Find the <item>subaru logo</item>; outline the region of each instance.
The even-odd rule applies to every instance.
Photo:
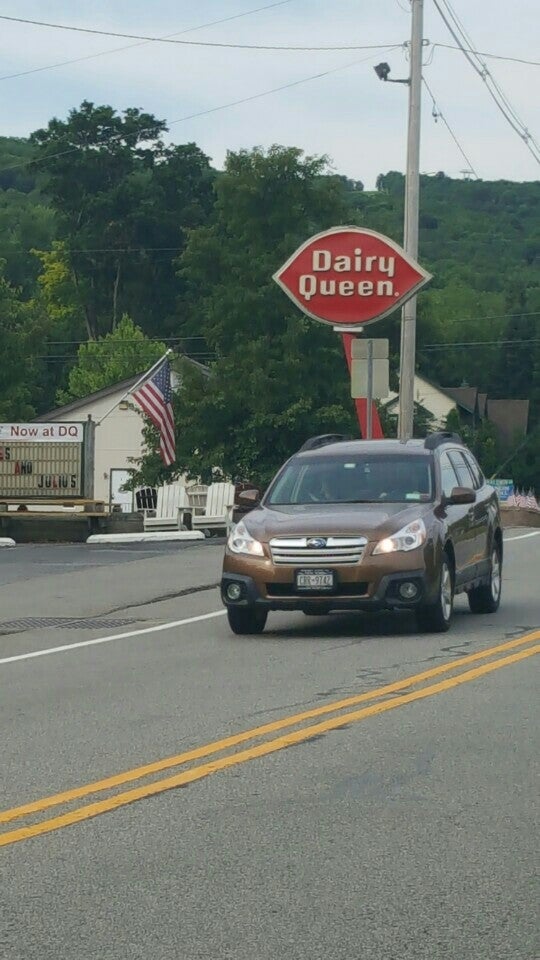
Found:
[[[309,548],[318,549],[326,547],[327,543],[326,538],[311,538],[307,540],[307,547]]]

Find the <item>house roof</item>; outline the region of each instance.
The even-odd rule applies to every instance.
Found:
[[[455,402],[469,412],[474,413],[476,409],[478,390],[474,387],[448,387],[444,388],[440,388],[446,395],[455,400]]]
[[[423,374],[415,373],[415,381],[421,381],[426,384],[431,388],[454,402],[459,406],[464,408],[469,412],[474,412],[477,392],[476,388],[459,388],[443,387],[431,380]],[[394,393],[386,402],[385,406],[392,406],[398,401],[399,393]]]
[[[117,393],[127,393],[134,386],[144,373],[144,370],[141,373],[129,378],[110,385],[76,400],[68,404],[56,407],[39,416],[34,418],[34,422],[42,422],[47,421],[53,414],[56,418],[59,414],[66,417],[77,412],[80,408],[98,400],[104,399]],[[198,369],[204,376],[208,376],[210,372],[209,368],[203,364],[187,356],[183,355],[174,359],[186,361],[191,365]]]

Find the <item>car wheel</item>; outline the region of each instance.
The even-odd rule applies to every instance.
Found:
[[[228,622],[232,632],[238,635],[254,635],[263,633],[266,623],[268,614],[267,610],[250,607],[227,607]]]
[[[448,556],[445,552],[442,559],[438,595],[436,602],[419,608],[416,613],[418,627],[424,632],[447,632],[450,626],[453,612],[454,591],[453,574],[451,564]]]
[[[495,544],[492,551],[491,566],[489,583],[472,589],[468,593],[469,608],[473,614],[487,614],[496,612],[500,604],[502,585],[502,562],[500,546]]]

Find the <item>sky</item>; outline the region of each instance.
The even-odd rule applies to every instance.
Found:
[[[202,25],[268,5],[273,0],[152,0],[0,0],[0,15],[159,37],[191,30],[177,39],[233,43],[303,46],[381,44],[381,50],[317,51],[263,51],[147,43],[0,21],[0,136],[26,136],[55,117],[63,118],[84,99],[117,108],[139,107],[171,123],[167,140],[176,143],[195,141],[220,169],[228,151],[277,143],[301,148],[309,155],[328,155],[333,169],[374,189],[377,174],[406,167],[407,86],[380,82],[372,67],[383,60],[389,63],[395,79],[409,75],[405,49],[386,49],[409,40],[410,8],[407,0],[291,0],[212,27]],[[538,180],[540,168],[522,141],[501,116],[482,82],[461,52],[426,46],[424,76],[469,161],[464,158],[441,119],[434,121],[430,96],[424,91],[422,109],[421,171],[430,175],[440,170],[459,178],[470,165],[482,180]],[[535,0],[452,0],[452,5],[478,50],[539,61],[540,4]],[[531,133],[540,141],[540,67],[488,59],[490,71]],[[431,42],[454,43],[431,0],[425,0],[424,37]],[[298,84],[255,100],[190,119],[183,118],[292,83]],[[9,75],[44,67],[48,68],[13,79]],[[51,66],[82,57],[92,57],[76,63]],[[326,76],[300,83],[303,79],[328,72]]]

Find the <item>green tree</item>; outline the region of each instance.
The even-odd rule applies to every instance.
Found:
[[[48,248],[55,237],[56,223],[54,213],[51,207],[27,194],[11,189],[0,193],[0,255],[5,261],[5,276],[10,283],[21,290],[21,294],[26,300],[35,294],[39,263],[32,252],[34,247]]]
[[[148,338],[133,322],[128,316],[124,315],[113,331],[96,341],[90,341],[79,347],[76,364],[69,373],[67,390],[58,390],[57,401],[60,405],[85,396],[102,388],[144,372],[154,364],[166,351],[165,344]]]
[[[300,150],[275,146],[266,152],[259,149],[228,154],[225,171],[216,182],[215,222],[192,232],[179,268],[194,307],[188,319],[190,332],[202,334],[214,355],[209,378],[186,368],[176,404],[177,434],[177,471],[209,478],[216,467],[224,476],[241,477],[263,484],[269,480],[278,465],[310,435],[336,430],[357,435],[345,361],[338,339],[331,330],[306,319],[293,308],[272,279],[273,273],[302,240],[318,230],[343,221],[348,216],[343,185],[335,178],[325,178],[326,159],[305,157]],[[151,479],[152,455],[143,462],[141,475]]]
[[[25,420],[34,417],[36,401],[40,399],[37,387],[40,362],[38,358],[43,341],[43,328],[39,314],[33,305],[22,302],[19,298],[16,290],[0,275],[0,420]]]
[[[540,424],[530,430],[525,440],[520,445],[505,471],[513,478],[517,486],[527,490],[531,488],[536,492],[537,497],[540,497]]]
[[[455,408],[448,415],[446,425],[447,429],[460,435],[464,443],[471,449],[478,461],[485,475],[489,477],[495,474],[504,459],[503,452],[494,425],[485,418],[478,426],[474,427],[463,422],[458,412]]]
[[[212,175],[207,157],[193,144],[165,147],[161,138],[166,129],[165,122],[131,107],[120,115],[109,106],[97,106],[85,100],[79,109],[71,111],[66,121],[52,119],[46,129],[36,131],[31,138],[37,152],[36,168],[41,170],[45,188],[56,211],[67,260],[90,340],[112,331],[124,311],[132,315],[148,333],[158,333],[174,323],[180,285],[174,269],[175,258],[184,247],[187,231],[206,221],[212,204]]]

